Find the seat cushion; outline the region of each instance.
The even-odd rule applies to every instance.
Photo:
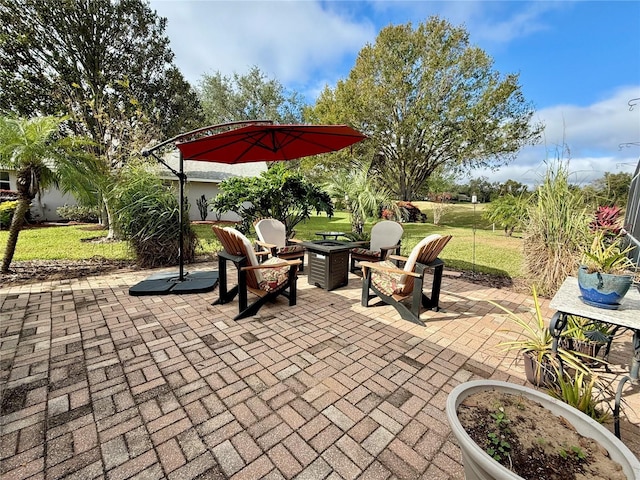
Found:
[[[302,245],[292,245],[288,246],[282,247],[278,249],[278,254],[288,254],[300,252],[304,252],[305,250],[304,246]]]
[[[283,266],[279,268],[270,268],[260,269],[262,280],[259,285],[259,289],[269,292],[276,290],[288,281],[290,266],[285,263],[276,257],[274,257],[265,261],[262,265],[266,265],[283,264]]]
[[[371,282],[376,288],[384,294],[390,296],[396,293],[400,293],[405,286],[401,282],[404,276],[404,275],[397,273],[371,269]],[[392,261],[384,261],[379,264],[386,267],[397,269],[397,267]]]
[[[374,251],[363,248],[352,248],[350,251],[352,255],[356,256],[357,257],[366,257],[379,258],[381,254],[380,251]]]
[[[370,250],[376,251],[380,251],[382,247],[389,247],[399,243],[403,234],[403,226],[394,221],[383,220],[374,225],[371,230],[371,241],[369,246]]]
[[[441,235],[437,234],[431,234],[419,242],[412,250],[409,256],[407,261],[404,266],[404,270],[408,272],[413,272],[415,268],[416,263],[421,252],[424,247],[431,242],[441,238]],[[401,282],[404,284],[406,281],[406,275],[403,275]]]
[[[247,261],[249,266],[254,266],[259,264],[252,245],[251,243],[242,233],[235,229],[230,227],[225,227],[224,230],[230,234],[236,237],[241,241],[244,246],[244,251],[240,252],[229,252],[236,255],[247,255]],[[262,281],[262,270],[253,270],[256,282],[255,284],[259,285]]]

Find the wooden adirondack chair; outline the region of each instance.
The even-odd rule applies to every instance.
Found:
[[[435,234],[425,238],[414,247],[408,258],[395,255],[390,255],[388,260],[379,263],[367,262],[362,262],[363,276],[361,304],[368,308],[369,300],[377,296],[385,303],[393,306],[400,314],[402,318],[424,326],[420,318],[420,306],[439,311],[439,298],[444,262],[437,257],[452,237]],[[431,297],[427,297],[423,292],[425,273],[430,269],[434,271],[431,293]],[[391,260],[404,262],[403,269],[396,265]],[[404,303],[410,299],[410,306]],[[370,295],[369,290],[373,291],[375,295]]]
[[[219,280],[220,298],[212,304],[225,304],[231,302],[237,294],[239,298],[239,313],[234,319],[236,320],[255,315],[262,306],[268,301],[273,301],[281,294],[289,299],[289,306],[296,305],[297,268],[301,264],[300,260],[288,261],[273,257],[262,263],[258,262],[256,253],[250,242],[241,232],[229,227],[223,228],[213,225],[212,230],[223,245],[224,250],[218,252],[219,266]],[[237,270],[238,284],[228,291],[227,282],[227,262],[232,262]],[[248,291],[259,297],[254,303],[248,305]],[[269,254],[265,251],[258,253]]]
[[[388,220],[384,220],[375,224],[371,230],[371,240],[368,244],[360,245],[350,250],[350,271],[357,274],[361,269],[359,264],[362,262],[376,262],[385,261],[390,252],[400,253],[400,241],[404,231],[402,225],[397,222]]]
[[[285,225],[278,220],[271,218],[264,218],[255,222],[254,227],[259,240],[255,242],[259,247],[270,250],[272,256],[287,260],[301,260],[300,271],[304,271],[304,259],[306,251],[300,240],[292,239],[287,239]]]

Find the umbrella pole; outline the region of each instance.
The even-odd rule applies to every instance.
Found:
[[[184,243],[183,220],[184,200],[184,184],[186,179],[183,169],[183,156],[180,152],[179,159],[179,195],[180,199],[179,212],[179,280],[180,282],[184,281],[184,259],[183,255]]]

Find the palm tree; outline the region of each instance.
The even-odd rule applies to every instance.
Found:
[[[340,202],[344,200],[345,207],[349,211],[352,231],[357,237],[363,234],[365,221],[377,218],[383,206],[397,212],[397,207],[388,189],[376,184],[369,174],[370,166],[364,163],[355,165],[355,169],[350,171],[343,175],[337,174],[327,186],[328,193]]]
[[[8,272],[15,250],[19,234],[24,224],[25,216],[34,198],[50,185],[60,185],[64,192],[77,191],[88,188],[87,179],[78,168],[85,164],[82,159],[89,159],[77,147],[88,144],[85,139],[60,136],[59,130],[64,118],[50,117],[35,117],[27,119],[22,118],[0,117],[0,165],[16,171],[17,179],[18,204],[12,218],[5,252],[0,269],[2,273]]]

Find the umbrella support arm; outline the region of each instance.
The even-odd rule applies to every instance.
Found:
[[[229,122],[205,127],[177,135],[154,146],[149,149],[145,149],[141,151],[142,156],[146,157],[150,155],[155,151],[171,143],[175,143],[179,140],[204,132],[209,132],[216,129],[240,125],[259,124],[257,125],[266,124],[273,124],[273,120],[251,120],[249,121],[241,121]],[[160,162],[177,175],[174,170],[169,167],[162,161]],[[153,156],[160,161],[154,154]]]
[[[181,180],[184,179],[186,182],[186,176],[183,171],[178,171],[174,169],[170,166],[162,159],[150,151],[148,153],[173,174]]]

